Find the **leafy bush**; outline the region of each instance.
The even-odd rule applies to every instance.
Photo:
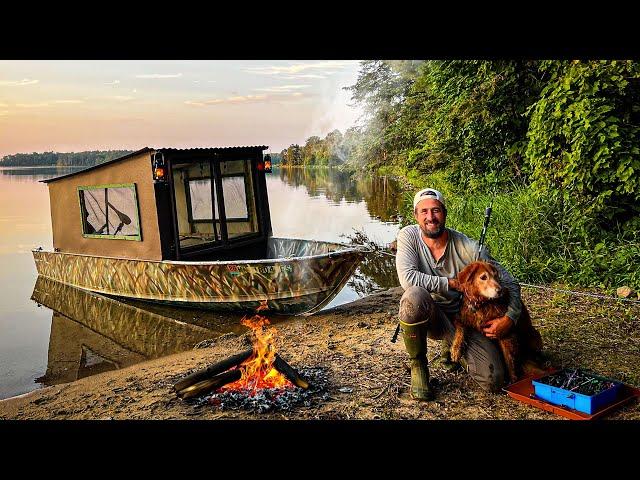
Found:
[[[579,202],[585,212],[599,217],[592,227],[610,228],[619,222],[627,221],[640,212],[640,148],[637,143],[640,132],[640,63],[631,61],[576,61],[570,62],[544,62],[540,69],[550,77],[538,100],[531,108],[526,155],[533,172],[533,187],[540,191],[557,190]]]

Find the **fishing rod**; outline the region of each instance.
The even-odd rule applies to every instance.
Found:
[[[481,250],[484,244],[486,236],[487,228],[488,228],[492,211],[493,198],[492,196],[490,205],[485,210],[484,220],[483,227],[480,238],[479,243],[478,250],[476,256],[476,260],[478,260],[480,256]]]

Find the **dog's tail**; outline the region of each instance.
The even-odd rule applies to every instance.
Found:
[[[531,330],[528,336],[527,335],[528,341],[528,347],[531,352],[541,352],[543,347],[543,343],[542,338],[539,332],[532,326],[530,330]]]
[[[537,362],[532,359],[528,359],[522,364],[522,369],[525,376],[536,376],[545,374],[546,372]]]

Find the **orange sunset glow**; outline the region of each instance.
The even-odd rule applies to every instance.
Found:
[[[311,135],[323,136],[334,129],[345,130],[356,122],[362,112],[350,105],[350,94],[343,88],[355,84],[359,62],[355,60],[269,61],[131,61],[58,61],[0,61],[0,157],[11,154],[52,151],[63,152],[120,149],[136,150],[145,146],[186,148],[204,146],[268,145],[274,153],[294,143],[302,144]]]

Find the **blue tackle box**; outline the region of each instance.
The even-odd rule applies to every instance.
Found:
[[[536,380],[532,380],[535,396],[552,404],[568,407],[587,414],[592,414],[612,403],[616,401],[618,395],[618,391],[622,385],[620,382],[589,373],[588,376],[613,383],[613,386],[595,395],[589,396],[565,389],[549,385],[543,382],[550,376],[543,377]]]

